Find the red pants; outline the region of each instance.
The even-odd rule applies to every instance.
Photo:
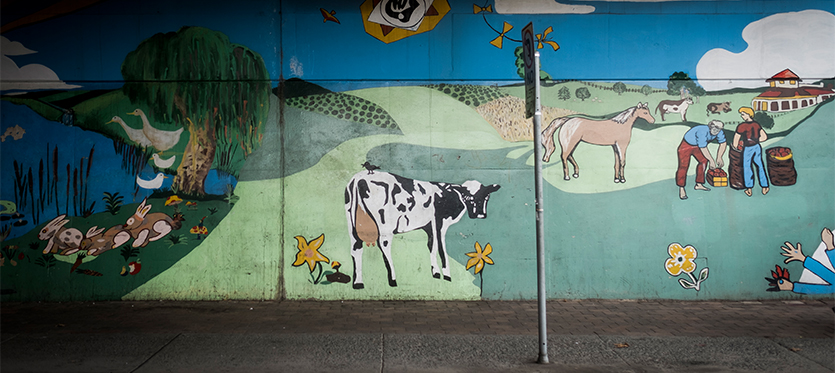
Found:
[[[703,184],[705,181],[705,173],[709,163],[708,159],[703,154],[698,146],[688,144],[683,139],[677,150],[678,160],[678,168],[676,174],[676,184],[680,187],[684,187],[686,184],[686,176],[690,163],[690,156],[695,157],[698,163],[696,170],[696,184]]]

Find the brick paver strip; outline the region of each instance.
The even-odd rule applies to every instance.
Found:
[[[2,303],[2,333],[73,332],[95,332],[106,333],[125,332],[148,333],[191,332],[274,333],[357,333],[471,334],[536,335],[538,330],[536,301],[224,301],[214,302],[144,301],[124,302]],[[552,300],[547,302],[548,335],[595,335],[734,337],[803,338],[835,338],[835,314],[830,300],[733,302],[582,300]]]

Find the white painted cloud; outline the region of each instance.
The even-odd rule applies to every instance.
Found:
[[[27,48],[18,42],[13,42],[2,36],[0,36],[0,68],[0,91],[26,91],[44,89],[67,89],[78,88],[81,86],[65,84],[52,69],[40,64],[30,64],[19,67],[9,56],[17,56],[38,53]]]
[[[19,42],[11,42],[7,37],[0,36],[0,50],[2,53],[2,55],[7,55],[12,56],[32,54],[37,52],[29,49],[25,47]]]
[[[592,13],[596,8],[592,6],[582,5],[572,5],[562,4],[552,0],[495,0],[495,11],[500,14],[583,14]]]
[[[728,89],[736,87],[752,88],[766,86],[766,79],[788,68],[805,81],[811,81],[827,78],[835,77],[835,49],[833,45],[833,35],[835,35],[835,14],[819,10],[806,10],[798,12],[776,14],[751,23],[742,31],[742,38],[749,46],[741,53],[735,53],[719,48],[711,50],[704,54],[697,65],[696,76],[700,85],[709,91]]]
[[[495,0],[495,11],[499,14],[586,14],[594,12],[596,8],[590,5],[575,5],[563,4],[553,0]],[[681,1],[693,1],[691,0],[588,0],[599,2],[658,2]],[[722,1],[720,0],[707,0],[710,1]]]

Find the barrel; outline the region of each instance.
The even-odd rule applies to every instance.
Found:
[[[793,156],[790,148],[784,147],[773,147],[766,150],[766,164],[771,184],[777,186],[787,186],[794,185],[797,180],[797,174],[794,163]]]

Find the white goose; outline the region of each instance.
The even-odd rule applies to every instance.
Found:
[[[176,145],[179,142],[181,133],[185,130],[182,128],[172,131],[160,130],[152,127],[145,113],[140,109],[135,109],[134,111],[127,114],[141,117],[143,125],[142,131],[154,148],[160,151],[164,151],[169,149]]]
[[[155,153],[151,155],[155,166],[159,169],[165,169],[169,168],[173,165],[176,160],[176,155],[170,157],[170,158],[166,159],[162,159],[158,153]]]
[[[142,129],[135,129],[129,126],[125,123],[123,119],[118,116],[114,116],[107,124],[112,123],[118,123],[123,128],[130,139],[135,142],[143,148],[152,145],[151,141],[147,138]]]
[[[136,177],[136,182],[139,187],[145,189],[160,189],[163,183],[165,178],[168,178],[162,172],[158,172],[153,179],[149,180],[145,180],[140,178],[138,174]]]

